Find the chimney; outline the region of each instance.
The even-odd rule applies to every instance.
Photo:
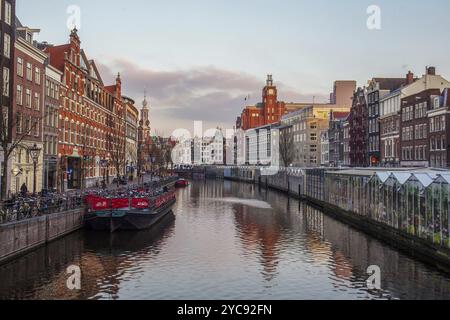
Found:
[[[436,74],[436,68],[434,67],[427,67],[427,75],[431,75],[435,76]]]
[[[406,76],[406,85],[409,85],[413,83],[414,81],[414,75],[410,70]]]

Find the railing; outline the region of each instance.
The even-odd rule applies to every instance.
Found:
[[[66,212],[84,207],[83,199],[80,194],[66,195],[52,194],[54,195],[43,197],[28,197],[7,201],[0,206],[0,225],[2,224],[24,220],[56,213]]]

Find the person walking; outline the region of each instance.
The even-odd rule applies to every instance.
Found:
[[[28,193],[28,189],[25,183],[23,183],[23,186],[22,184],[20,191],[21,189],[21,193],[24,198]]]

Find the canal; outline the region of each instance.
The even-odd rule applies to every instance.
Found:
[[[177,192],[178,199],[173,216],[168,217],[154,230],[136,233],[118,233],[113,235],[83,231],[72,234],[0,267],[0,299],[286,299],[290,300],[305,299],[450,299],[450,277],[356,230],[325,215],[316,209],[276,192],[261,190],[252,185],[224,181],[201,181]],[[70,291],[66,285],[66,268],[72,265],[80,266],[82,272],[81,291]],[[366,283],[368,277],[366,270],[372,264],[381,268],[381,292],[368,290]]]

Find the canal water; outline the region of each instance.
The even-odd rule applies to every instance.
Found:
[[[113,235],[83,231],[75,233],[0,267],[0,299],[286,299],[290,300],[305,299],[450,299],[450,276],[443,274],[356,230],[325,215],[316,209],[276,192],[260,190],[253,185],[218,181],[200,181],[178,192],[178,199],[173,216],[168,217],[155,229],[137,233],[118,233]],[[73,264],[82,270],[81,291],[68,290],[66,269]],[[382,291],[372,291],[367,288],[367,268],[372,265],[380,266]]]

